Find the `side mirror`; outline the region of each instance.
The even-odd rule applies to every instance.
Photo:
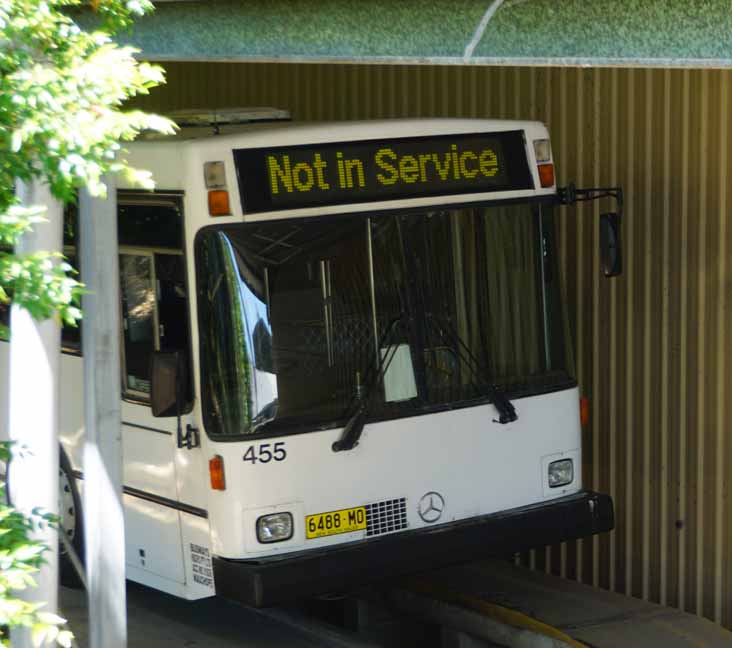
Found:
[[[603,272],[606,277],[612,277],[619,276],[622,272],[621,222],[621,218],[619,213],[606,213],[601,215],[600,220],[600,248],[601,260]]]
[[[152,413],[154,417],[167,417],[178,416],[184,405],[183,400],[183,386],[186,381],[183,355],[180,351],[166,352],[153,352],[151,363],[151,391],[150,396]]]

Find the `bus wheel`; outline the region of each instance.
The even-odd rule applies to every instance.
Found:
[[[63,533],[83,565],[84,558],[84,538],[82,513],[79,496],[69,463],[62,450],[60,457],[59,466],[59,504],[58,508],[60,525],[59,534]],[[59,541],[59,569],[60,581],[64,586],[77,588],[82,587],[83,583],[77,572],[64,542]]]

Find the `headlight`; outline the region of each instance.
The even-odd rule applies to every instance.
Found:
[[[551,462],[548,467],[548,482],[551,489],[569,484],[574,480],[573,467],[573,463],[572,459],[565,459]]]
[[[293,518],[290,512],[272,514],[259,517],[256,524],[257,530],[257,538],[260,543],[271,543],[283,541],[290,539],[293,534]]]

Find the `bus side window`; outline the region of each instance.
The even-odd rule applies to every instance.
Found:
[[[64,353],[79,355],[81,354],[81,328],[82,324],[80,320],[75,327],[64,323],[63,322],[61,333],[61,348]]]
[[[122,328],[123,340],[123,389],[125,394],[134,398],[148,400],[150,392],[150,357],[156,346],[156,338],[155,291],[153,283],[153,254],[142,254],[124,253],[119,255]]]
[[[81,322],[78,322],[76,327],[71,326],[64,323],[62,329],[61,335],[62,339],[61,346],[64,353],[81,354]],[[10,324],[10,303],[0,303],[0,340],[8,341],[9,337],[8,333]]]
[[[9,341],[10,315],[10,302],[6,303],[0,301],[0,340],[5,341]],[[10,253],[12,249],[3,245],[0,249],[0,253]]]
[[[70,354],[81,355],[81,331],[82,323],[80,319],[75,327],[64,323],[62,324],[61,337],[61,347],[63,352]],[[69,265],[78,270],[78,265],[75,253],[65,252],[66,260]],[[79,275],[72,275],[78,280],[80,279]]]
[[[79,321],[75,327],[64,323],[62,327],[61,336],[61,348],[64,353],[81,354],[81,322]],[[0,340],[9,341],[10,313],[10,303],[0,303]],[[67,254],[67,260],[72,267],[76,267],[76,260],[75,256]]]
[[[8,334],[9,330],[10,322],[10,303],[0,303],[0,340],[7,341],[9,338]]]

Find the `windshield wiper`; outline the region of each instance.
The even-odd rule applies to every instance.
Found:
[[[335,452],[351,450],[357,446],[365,426],[373,395],[379,385],[383,380],[387,370],[396,353],[396,348],[390,349],[385,358],[379,360],[375,365],[375,369],[363,386],[361,393],[351,414],[344,428],[341,438],[332,444],[332,450]],[[382,348],[389,342],[398,323],[402,321],[404,315],[400,315],[389,323],[386,330],[379,343],[378,348]]]
[[[360,401],[358,407],[349,419],[343,431],[341,438],[332,444],[332,450],[335,452],[350,450],[354,448],[358,444],[365,425],[367,410],[367,406],[364,401]]]
[[[426,314],[426,322],[431,323],[440,338],[455,349],[458,359],[462,360],[472,373],[475,378],[487,378],[487,372],[481,366],[477,359],[450,324],[430,314]],[[518,415],[514,406],[502,390],[494,384],[487,382],[482,389],[474,382],[474,386],[480,391],[484,391],[491,400],[499,415],[494,421],[503,424],[511,423],[518,419]],[[443,328],[449,329],[449,334]]]

